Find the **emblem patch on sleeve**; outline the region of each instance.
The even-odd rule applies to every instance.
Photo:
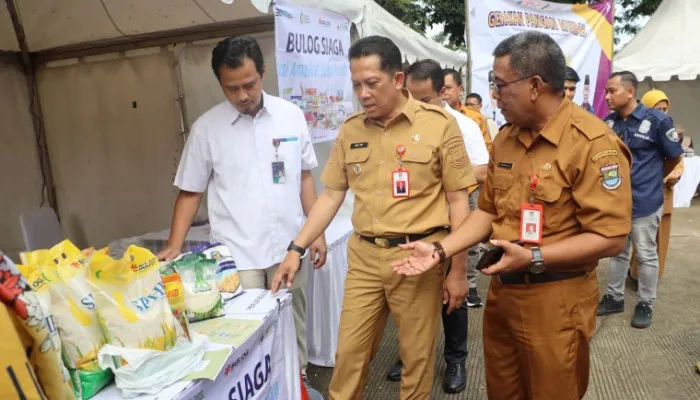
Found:
[[[602,178],[601,182],[603,187],[608,190],[613,190],[618,188],[621,184],[622,179],[619,175],[619,164],[615,163],[606,165],[600,168]]]
[[[665,134],[668,139],[674,142],[678,142],[680,139],[678,134],[675,128],[672,128],[665,133],[667,134]]]
[[[462,138],[455,138],[448,140],[445,144],[447,147],[450,161],[450,165],[454,168],[460,169],[465,167],[469,161],[464,144]]]

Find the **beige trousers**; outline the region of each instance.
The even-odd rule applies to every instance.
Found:
[[[306,306],[307,270],[311,267],[307,258],[302,260],[302,267],[296,276],[294,283],[289,291],[292,295],[292,304],[298,349],[300,367],[305,377],[308,361],[306,333]],[[269,289],[280,264],[276,264],[271,267],[264,269],[260,269],[239,271],[240,282],[244,289]]]
[[[400,400],[426,400],[431,398],[436,353],[435,342],[438,335],[438,324],[441,318],[443,275],[441,268],[434,268],[422,275],[411,277],[403,277],[395,273],[391,266],[392,261],[408,256],[410,252],[396,247],[385,249],[373,245],[353,234],[348,243],[348,271],[346,276],[335,366],[329,389],[330,400],[362,400],[368,377],[370,363],[377,353],[388,315],[392,314],[398,329],[400,358],[404,363],[400,393]],[[444,238],[447,233],[442,230],[422,240],[427,243]],[[373,395],[369,392],[365,397],[373,399]]]

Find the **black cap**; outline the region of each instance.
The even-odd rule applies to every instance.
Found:
[[[580,80],[579,76],[578,75],[575,70],[568,66],[566,66],[565,80],[570,81],[579,82]]]

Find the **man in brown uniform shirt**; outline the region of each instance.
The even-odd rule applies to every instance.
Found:
[[[501,260],[481,271],[492,276],[484,317],[484,353],[488,396],[492,399],[581,399],[586,392],[589,374],[589,343],[594,332],[599,286],[595,271],[599,259],[616,255],[623,249],[631,227],[630,152],[604,123],[563,96],[565,58],[559,46],[546,34],[530,31],[510,37],[499,44],[494,52],[494,95],[508,124],[496,138],[478,209],[453,233],[435,244],[413,243],[400,247],[414,250],[410,257],[393,263],[396,272],[403,276],[414,276],[430,269],[445,257],[464,249],[490,235],[494,244],[505,251]],[[542,244],[527,244],[524,248],[511,242],[526,237],[533,226],[521,223],[521,212],[534,200],[535,207],[543,207]]]
[[[309,214],[308,220],[294,241],[273,282],[274,293],[284,279],[289,287],[300,264],[300,255],[327,226],[341,205],[347,190],[352,189],[355,199],[352,221],[356,234],[351,237],[348,247],[348,266],[334,373],[330,386],[330,398],[337,400],[360,400],[367,380],[369,363],[377,352],[388,313],[392,313],[398,327],[400,356],[403,362],[401,399],[428,399],[431,391],[435,359],[435,341],[442,303],[448,304],[448,313],[461,306],[467,289],[464,267],[466,254],[458,254],[447,276],[438,267],[422,276],[404,277],[393,273],[390,262],[410,254],[397,246],[420,239],[428,243],[446,237],[446,226],[458,227],[469,214],[467,188],[476,183],[458,124],[443,108],[415,101],[403,88],[402,56],[397,46],[385,37],[371,36],[354,43],[349,52],[351,76],[354,91],[364,110],[349,117],[341,128],[334,148],[322,176],[326,188]]]

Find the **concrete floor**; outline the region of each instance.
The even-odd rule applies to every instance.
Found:
[[[660,284],[651,327],[640,331],[629,326],[635,303],[635,285],[628,285],[626,293],[626,309],[624,313],[598,318],[597,332],[592,343],[592,357],[591,380],[585,400],[669,400],[700,399],[700,375],[693,370],[700,359],[700,286],[700,201],[696,200],[691,208],[674,210],[672,236],[665,272]],[[432,395],[433,399],[486,399],[481,336],[483,308],[470,310],[467,390],[457,395],[447,395],[440,389],[444,365],[439,351]],[[399,399],[399,384],[385,381],[385,372],[397,358],[397,331],[392,321],[388,322],[378,355],[371,365],[370,377],[365,392],[365,399]],[[310,366],[308,372],[314,387],[326,396],[333,369]],[[603,260],[599,270],[602,291],[607,281],[607,260]],[[488,278],[481,276],[479,280],[479,290],[484,298],[488,285]],[[438,349],[442,348],[444,338],[441,333]]]

